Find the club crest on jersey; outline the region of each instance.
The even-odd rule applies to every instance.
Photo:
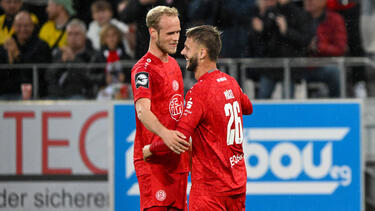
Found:
[[[136,88],[140,87],[141,86],[147,88],[149,88],[149,74],[146,72],[140,72],[135,75],[135,82]]]
[[[158,190],[155,195],[156,199],[159,201],[164,201],[166,198],[166,192],[163,190]]]
[[[180,119],[183,113],[183,97],[179,94],[175,94],[171,99],[169,105],[169,109],[172,120],[173,119],[177,121]]]
[[[173,90],[176,91],[179,89],[179,85],[177,81],[175,80],[173,80],[172,85]]]

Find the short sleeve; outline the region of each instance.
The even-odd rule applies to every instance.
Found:
[[[134,71],[132,71],[131,78],[131,82],[133,91],[134,101],[135,102],[139,99],[143,98],[147,98],[151,99],[152,92],[151,89],[151,80],[152,76],[149,70],[144,68],[138,68]]]
[[[243,114],[248,115],[252,114],[253,110],[252,104],[248,97],[245,93],[244,94],[242,90],[240,87],[241,102],[241,106]]]

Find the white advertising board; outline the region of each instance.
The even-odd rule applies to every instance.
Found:
[[[24,104],[20,103],[0,104],[0,209],[13,210],[108,210],[108,179],[107,181],[109,127],[108,112],[110,104],[94,103],[87,102],[83,103],[61,103],[53,102],[51,103],[40,103]]]

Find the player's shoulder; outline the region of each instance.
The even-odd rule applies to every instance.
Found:
[[[198,96],[200,98],[205,98],[205,96],[207,93],[207,84],[202,80],[198,80],[189,90],[187,93],[187,95],[194,96]]]
[[[153,72],[157,73],[158,71],[158,69],[162,68],[162,63],[160,59],[149,52],[147,52],[142,58],[137,61],[137,62],[133,67],[132,72]]]
[[[152,62],[151,64],[152,60],[151,59],[145,56],[142,57],[142,58],[138,60],[136,64],[133,66],[132,71],[132,72],[136,73],[141,72],[148,72],[148,73],[152,71],[153,67],[152,69]]]
[[[233,87],[234,86],[238,86],[239,88],[239,85],[236,79],[232,76],[226,73],[221,72],[221,76],[216,80],[219,81],[223,81],[227,82],[228,85]]]
[[[218,80],[220,81],[220,80],[235,81],[237,80],[232,76],[226,73],[220,71],[219,78]]]
[[[210,77],[209,76],[209,81],[206,82],[207,86],[211,86],[216,88],[219,87],[233,86],[234,84],[238,84],[235,78],[231,76],[226,73],[222,72],[220,70],[218,71]]]

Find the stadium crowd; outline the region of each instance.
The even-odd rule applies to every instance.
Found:
[[[138,59],[146,53],[149,42],[149,35],[145,21],[146,12],[156,5],[164,5],[176,7],[180,14],[182,30],[178,49],[175,57],[183,58],[180,53],[185,39],[185,28],[196,25],[209,24],[217,26],[222,32],[223,47],[220,58],[272,58],[295,57],[322,57],[351,56],[356,57],[369,56],[373,58],[375,51],[375,3],[371,0],[294,0],[114,0],[0,0],[0,64],[48,63],[50,67],[39,70],[39,99],[132,99],[130,87],[130,68],[122,67],[120,61]],[[32,71],[13,68],[7,69],[0,69],[0,100],[33,99],[30,93],[33,77]],[[296,83],[303,81],[319,81],[327,84],[329,97],[339,97],[339,70],[335,65],[324,67],[309,67],[292,75],[292,81]],[[280,67],[266,70],[249,71],[248,77],[258,83],[256,98],[270,98],[277,82],[282,80],[283,75]],[[352,67],[350,78],[353,82],[353,97],[367,97],[367,77],[365,67]],[[105,66],[88,65],[84,68],[56,65],[62,63],[105,63]]]

